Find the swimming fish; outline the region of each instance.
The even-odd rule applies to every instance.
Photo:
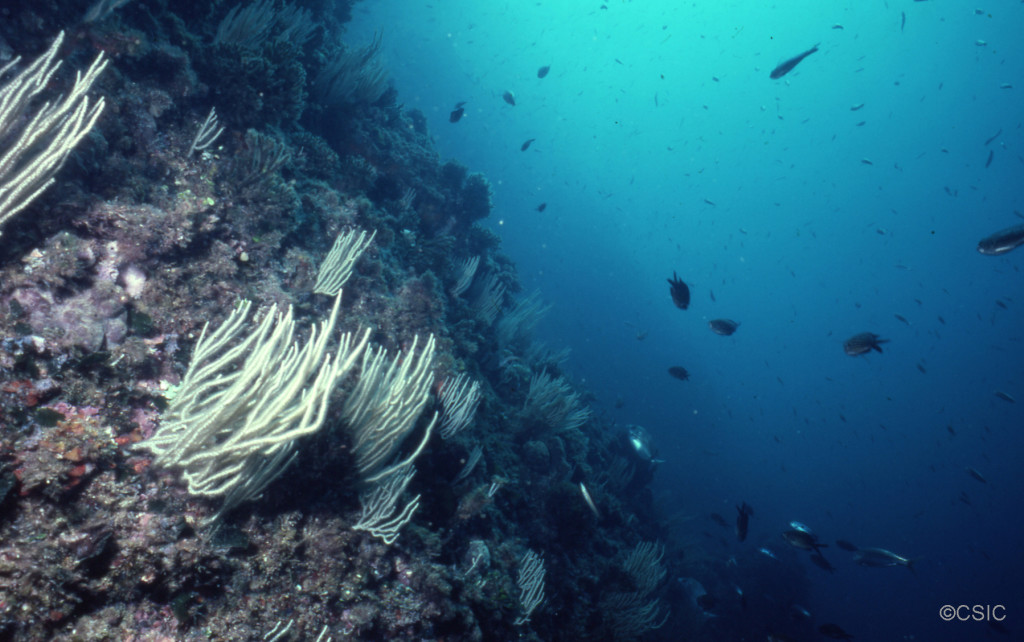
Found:
[[[550,66],[546,65],[539,68],[537,72],[537,77],[541,79],[547,76],[550,70]]]
[[[1023,244],[1024,244],[1024,225],[1020,225],[1007,228],[993,234],[981,240],[978,244],[978,252],[987,255],[999,255],[1010,251]]]
[[[667,280],[670,284],[670,293],[674,304],[681,309],[686,310],[690,302],[690,294],[688,286],[682,281],[678,277],[674,271],[673,278]]]
[[[987,480],[977,471],[968,465],[965,469],[968,474],[973,478],[981,483],[987,484]]]
[[[689,379],[689,375],[688,371],[684,368],[680,366],[673,366],[668,369],[669,374],[673,377],[684,381]]]
[[[1015,403],[1015,399],[1011,395],[1000,390],[996,390],[994,394],[999,398],[1010,403]]]
[[[872,567],[881,567],[904,566],[913,571],[913,564],[915,560],[908,559],[885,549],[875,548],[868,548],[864,549],[859,549],[854,556],[854,561],[861,566]]]
[[[515,106],[516,104],[514,94],[510,91],[505,91],[502,97],[504,101],[510,105]]]
[[[770,78],[777,79],[787,74],[808,56],[818,51],[819,43],[808,50],[781,63],[771,71]]]
[[[826,623],[819,626],[818,629],[821,634],[827,637],[834,639],[846,640],[853,639],[853,636],[846,632],[840,627],[833,623]]]
[[[812,553],[810,557],[811,561],[820,568],[830,573],[835,573],[836,568],[830,564],[824,556],[819,553]]]
[[[541,212],[545,211],[547,204],[546,202],[543,202],[537,206],[536,211]]]
[[[846,540],[836,540],[836,545],[840,548],[847,551],[851,552],[855,552],[859,550],[855,545],[850,542]]]
[[[847,355],[852,356],[857,356],[868,353],[874,350],[881,354],[882,350],[879,344],[889,341],[886,339],[881,339],[879,335],[869,332],[865,332],[852,336],[844,342],[844,350]]]
[[[820,554],[820,547],[825,547],[828,545],[820,543],[815,535],[802,530],[797,530],[793,530],[785,531],[782,536],[788,543],[798,549],[816,552]]]
[[[532,138],[527,140],[521,145],[521,151],[526,151],[530,146],[536,139]]]
[[[753,513],[753,509],[744,502],[741,505],[736,507],[738,512],[736,524],[736,533],[738,541],[741,542],[745,541],[748,532],[749,518]]]
[[[454,110],[450,113],[450,117],[449,119],[450,123],[456,123],[463,117],[465,112],[464,107],[465,103],[464,101],[456,104]]]
[[[740,324],[737,322],[727,319],[715,319],[710,321],[709,322],[709,326],[712,331],[718,335],[727,336],[732,335],[736,330]]]

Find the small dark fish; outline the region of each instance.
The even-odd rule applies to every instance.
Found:
[[[857,111],[864,107],[864,103],[859,103],[861,104],[854,105],[850,107],[850,111]]]
[[[724,517],[717,513],[711,513],[710,518],[717,524],[727,529],[729,526]]]
[[[812,551],[820,553],[820,547],[827,547],[827,545],[819,542],[816,535],[805,530],[797,529],[794,529],[783,532],[782,536],[790,545],[802,550]]]
[[[958,496],[958,500],[962,503],[969,506],[973,506],[973,505],[969,497],[965,491],[961,491],[960,495]]]
[[[826,623],[819,626],[818,629],[821,634],[829,638],[846,640],[853,639],[853,636],[844,631],[842,628],[835,624],[831,623]]]
[[[537,72],[537,77],[541,79],[548,75],[550,69],[550,65],[546,65],[539,68]]]
[[[465,112],[464,108],[465,102],[458,102],[451,113],[449,119],[450,123],[457,123],[463,117]]]
[[[736,530],[737,540],[741,542],[745,541],[748,533],[749,521],[749,517],[753,515],[753,509],[743,501],[742,506],[737,506],[736,508],[738,512],[736,523]]]
[[[973,478],[981,483],[987,484],[987,480],[977,471],[968,465],[965,469],[968,474]]]
[[[863,158],[860,162],[863,164],[868,165],[873,165],[873,161],[867,158]]]
[[[989,138],[985,141],[984,145],[987,146],[990,144],[1000,136],[1002,132],[1002,131],[1001,127],[993,136]]]
[[[905,12],[901,12],[901,32],[905,31],[904,30],[905,25],[906,21],[906,16]]]
[[[1006,303],[1001,300],[997,299],[995,302],[997,306],[998,306],[1005,310],[1008,310]]]
[[[546,202],[543,202],[537,206],[536,211],[540,212],[544,212],[547,206]]]
[[[926,368],[921,364],[919,363],[917,364],[916,365],[917,369],[923,374],[927,374]]]
[[[985,169],[989,168],[992,163],[994,156],[994,151],[990,150],[984,167],[987,168]]]
[[[819,553],[813,553],[810,557],[811,561],[820,568],[830,573],[834,573],[836,569],[823,556]]]
[[[898,320],[909,326],[910,325],[911,325],[909,321],[906,318],[899,314],[894,314],[894,317]]]
[[[667,280],[670,284],[670,293],[674,304],[679,308],[685,310],[688,308],[690,301],[690,292],[688,286],[682,281],[678,277],[674,271],[673,278]]]
[[[684,381],[689,379],[689,375],[688,371],[684,368],[679,366],[673,366],[668,369],[669,374],[673,377]]]
[[[994,394],[999,398],[1010,403],[1015,403],[1015,399],[1010,395],[1000,390],[996,390]]]
[[[857,546],[846,540],[836,540],[836,545],[840,548],[846,551],[851,552],[855,552],[859,550]]]
[[[844,30],[844,26],[840,24],[834,24],[832,27],[833,30]]]
[[[1024,244],[1024,225],[1020,225],[1007,228],[985,238],[980,241],[977,248],[980,253],[987,255],[1000,255],[1010,251],[1023,244]]]
[[[709,327],[714,333],[723,336],[729,336],[733,334],[740,324],[737,322],[727,319],[716,319],[709,321]]]
[[[710,595],[706,593],[696,598],[697,605],[706,612],[711,610],[715,607],[717,603],[717,599]]]
[[[880,344],[890,341],[886,339],[881,339],[879,335],[868,332],[856,334],[844,342],[844,350],[847,355],[852,356],[857,356],[868,353],[873,350],[881,353],[882,351]]]
[[[774,69],[770,72],[770,78],[777,79],[782,77],[791,71],[803,60],[808,56],[818,51],[818,43],[815,46],[808,50],[781,63]]]
[[[943,325],[947,324],[946,323],[945,319],[940,315],[937,315],[937,320]]]
[[[952,436],[956,436],[956,434],[957,434],[955,430],[951,425],[947,425],[947,430]]]
[[[502,97],[504,101],[510,105],[515,106],[516,104],[514,94],[510,91],[505,91]]]
[[[536,139],[532,138],[527,140],[521,145],[521,151],[526,151],[530,146]]]

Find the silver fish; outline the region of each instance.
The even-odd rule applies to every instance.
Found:
[[[1019,225],[1002,230],[983,239],[978,244],[977,249],[981,254],[990,255],[1000,255],[1010,251],[1023,244],[1024,244],[1024,225]]]
[[[913,564],[915,560],[909,559],[887,550],[878,548],[864,548],[858,550],[854,555],[854,560],[857,564],[868,567],[883,567],[904,566],[913,571]]]

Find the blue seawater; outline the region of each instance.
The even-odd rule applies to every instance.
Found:
[[[755,594],[762,606],[739,612],[760,639],[773,627],[797,639],[820,639],[816,627],[835,622],[859,640],[951,640],[1022,639],[1024,632],[1022,517],[1024,498],[1024,249],[994,257],[977,253],[976,242],[994,231],[1024,222],[1024,50],[1019,46],[1024,4],[925,1],[677,2],[661,1],[514,2],[381,0],[357,5],[349,37],[360,43],[383,31],[386,57],[401,103],[424,112],[441,153],[485,174],[493,185],[495,208],[487,221],[518,266],[527,292],[537,288],[554,307],[540,330],[544,341],[573,348],[567,370],[594,395],[593,408],[619,424],[641,424],[653,434],[661,460],[653,485],[663,512],[676,515],[675,546],[727,569],[753,569],[765,581],[797,573],[811,588],[805,598],[812,622],[794,622],[783,599]],[[781,539],[791,519],[806,523],[830,546],[822,551],[837,570],[828,574]],[[915,561],[915,570],[859,567],[833,540],[890,549]],[[942,605],[1003,605],[1000,622],[942,620]],[[746,543],[706,519],[713,511],[732,521],[742,500],[755,508]],[[880,334],[884,352],[855,357],[844,355],[843,340],[861,331]],[[684,311],[672,306],[666,281],[675,270],[690,286],[693,303]],[[775,65],[820,43],[820,49],[779,80],[768,77]],[[715,336],[706,324],[717,317],[741,322],[733,337]],[[685,383],[667,375],[674,364],[691,372]],[[448,113],[465,100],[465,117],[453,125]],[[756,552],[761,545],[780,553],[777,563]]]

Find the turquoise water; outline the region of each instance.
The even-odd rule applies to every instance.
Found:
[[[385,0],[356,6],[349,39],[361,44],[379,30],[400,103],[425,113],[440,152],[486,174],[493,186],[495,209],[485,223],[500,234],[527,290],[538,289],[554,307],[540,331],[545,340],[574,350],[567,369],[594,394],[593,407],[621,424],[643,424],[654,436],[663,462],[653,482],[662,506],[681,515],[677,545],[717,557],[725,570],[705,583],[735,584],[726,560],[772,574],[755,551],[762,545],[780,552],[779,563],[810,578],[814,623],[836,622],[860,640],[1005,639],[1024,632],[1020,553],[1024,384],[1023,250],[991,258],[975,251],[978,239],[1022,221],[1024,51],[1019,46],[1024,4],[1004,2],[988,6],[943,2],[605,2],[417,2]],[[780,535],[794,518],[811,526],[831,546],[824,552],[837,571],[829,575],[788,550]],[[916,575],[899,568],[861,568],[833,543],[837,537],[919,558]],[[977,622],[943,622],[938,615],[942,604],[1004,604],[1008,636]],[[710,511],[732,518],[741,500],[756,508],[744,544],[707,539]],[[842,341],[867,330],[888,339],[881,354],[846,357]],[[692,303],[686,311],[673,307],[665,280],[675,271],[691,286]],[[819,42],[821,47],[780,80],[768,78],[773,67]],[[717,337],[706,325],[714,317],[740,321],[735,336]],[[667,376],[673,364],[690,370],[689,382]],[[449,112],[465,100],[465,118],[450,124]],[[988,479],[984,485],[967,475],[968,465]]]

